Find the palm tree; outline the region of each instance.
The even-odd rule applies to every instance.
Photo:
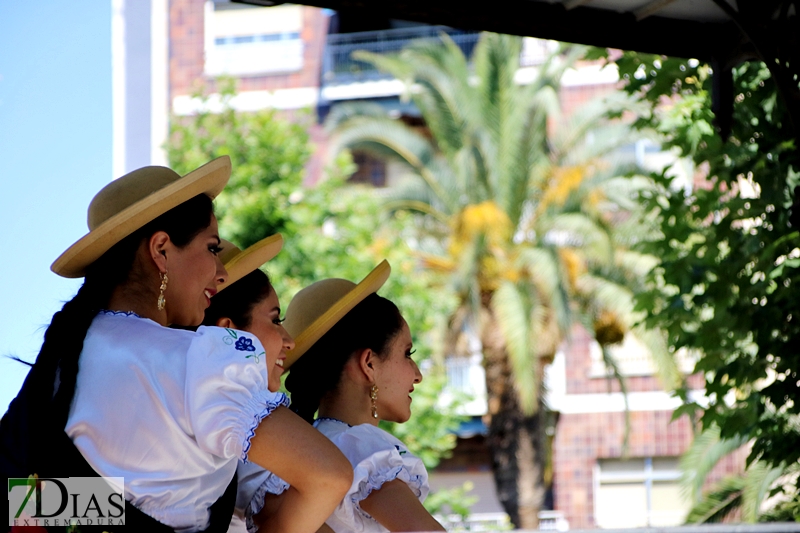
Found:
[[[693,504],[686,518],[686,523],[720,522],[733,513],[738,512],[741,521],[748,523],[779,520],[794,520],[799,497],[793,483],[800,472],[800,466],[781,464],[772,468],[762,461],[756,460],[749,464],[743,473],[726,476],[704,492],[704,487],[712,470],[723,458],[747,445],[749,438],[741,436],[722,438],[719,426],[712,425],[697,436],[690,447],[681,458],[680,467],[682,473],[681,482],[684,492]],[[778,491],[783,493],[781,497],[773,498]]]
[[[359,52],[357,57],[406,82],[408,94],[422,114],[428,131],[417,130],[387,116],[379,106],[362,104],[336,107],[327,121],[334,134],[334,148],[365,149],[401,161],[409,175],[389,191],[388,207],[418,213],[423,236],[419,242],[424,266],[448,272],[461,304],[450,320],[451,346],[463,332],[474,332],[482,343],[488,395],[489,445],[499,499],[517,528],[536,528],[545,493],[547,411],[543,407],[543,371],[576,321],[584,324],[604,347],[619,342],[634,323],[630,285],[653,264],[651,259],[625,249],[640,229],[632,193],[645,182],[619,176],[617,167],[602,159],[626,139],[623,128],[606,125],[597,136],[604,109],[595,106],[574,114],[569,121],[560,120],[558,94],[561,75],[583,52],[574,48],[543,63],[535,79],[527,84],[516,83],[521,45],[520,38],[484,33],[475,49],[472,64],[445,34],[439,42],[420,42],[391,57]],[[674,368],[659,337],[640,332],[661,357],[664,368]]]

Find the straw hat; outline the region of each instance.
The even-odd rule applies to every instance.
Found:
[[[391,269],[388,261],[384,260],[376,267],[358,284],[343,279],[331,278],[316,282],[298,292],[287,307],[283,325],[294,339],[296,347],[288,353],[283,368],[287,368],[292,364],[351,310],[369,295],[376,292],[388,279]]]
[[[221,192],[230,177],[231,165],[228,155],[215,159],[182,177],[174,171],[166,167],[150,166],[135,170],[106,185],[91,201],[88,211],[88,221],[89,233],[68,248],[50,267],[53,272],[68,279],[85,276],[85,269],[118,242],[169,210],[202,193],[213,199]]]
[[[220,257],[228,273],[228,277],[225,283],[218,286],[218,292],[223,290],[276,256],[283,246],[283,238],[279,233],[265,238],[252,245],[243,251],[230,242],[223,239],[221,243],[222,250]]]

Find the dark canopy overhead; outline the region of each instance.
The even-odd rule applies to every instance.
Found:
[[[569,42],[710,60],[727,56],[740,51],[753,52],[747,37],[734,22],[736,6],[721,0],[503,0],[475,3],[447,0],[308,0],[299,3],[349,12],[357,11],[367,14],[455,27],[537,37]],[[268,0],[238,0],[244,3],[271,5],[282,3]],[[768,0],[754,0],[759,4],[773,4]]]
[[[458,28],[488,31],[697,59],[710,62],[715,70],[715,97],[718,111],[726,109],[733,96],[729,70],[745,59],[762,59],[768,65],[789,108],[796,131],[800,121],[800,91],[797,86],[800,70],[800,24],[796,5],[800,0],[494,0],[490,2],[469,2],[449,0],[300,0],[301,4],[329,8],[342,12],[444,25]],[[233,0],[256,5],[275,5],[285,2],[265,0]]]

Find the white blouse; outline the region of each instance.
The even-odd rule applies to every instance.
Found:
[[[234,473],[238,461],[246,462],[251,440],[260,421],[280,405],[289,405],[285,394],[269,392],[264,352],[259,340],[249,333],[217,327],[200,327],[197,332],[171,329],[132,314],[103,311],[94,319],[85,337],[74,398],[65,430],[89,464],[103,477],[124,477],[126,499],[153,518],[182,532],[205,530],[209,523],[209,508],[223,493]]]
[[[278,476],[254,463],[245,463],[240,461],[237,468],[238,480],[237,495],[234,512],[227,533],[255,533],[258,529],[254,522],[253,517],[264,508],[264,499],[267,494],[282,494],[290,485]]]
[[[337,533],[381,533],[389,532],[360,507],[360,502],[368,497],[371,492],[380,488],[385,483],[399,478],[408,485],[422,503],[429,493],[428,476],[422,460],[412,454],[402,442],[388,433],[370,424],[352,426],[335,419],[323,418],[315,421],[314,426],[333,442],[351,462],[354,470],[353,483],[344,498],[325,523]],[[268,492],[279,494],[288,486],[279,477],[253,464],[240,464],[238,469],[239,477],[239,490],[234,518],[228,533],[255,532],[252,516],[263,508],[264,494]]]

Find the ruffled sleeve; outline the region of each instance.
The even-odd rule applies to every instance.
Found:
[[[238,479],[237,497],[234,514],[240,516],[245,523],[248,532],[254,533],[258,530],[252,518],[264,508],[264,500],[267,494],[282,494],[290,485],[278,476],[254,463],[246,463],[240,462],[237,469]]]
[[[350,461],[354,469],[354,479],[350,489],[328,522],[335,531],[352,531],[361,532],[374,530],[376,523],[370,515],[361,509],[360,502],[367,498],[372,491],[380,489],[384,483],[398,479],[406,483],[415,495],[423,502],[429,492],[427,471],[421,459],[411,454],[402,442],[379,428],[366,424],[353,427],[335,436],[331,439]]]
[[[200,327],[192,342],[187,354],[186,393],[186,408],[195,438],[200,448],[209,453],[227,459],[237,458],[246,463],[251,440],[260,422],[280,405],[288,406],[289,400],[284,394],[269,392],[264,349],[258,339],[252,334],[232,329],[213,327]]]

